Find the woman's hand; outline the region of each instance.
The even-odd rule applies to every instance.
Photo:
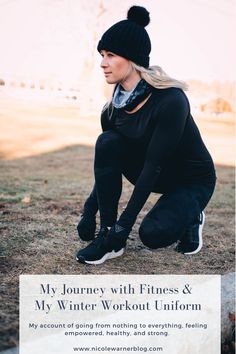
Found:
[[[131,229],[127,229],[120,225],[116,222],[110,229],[108,232],[107,237],[107,241],[112,248],[115,249],[119,248],[119,246],[125,247],[126,243],[126,242],[131,231]]]

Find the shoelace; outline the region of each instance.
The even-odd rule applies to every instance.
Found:
[[[100,246],[104,245],[105,239],[107,235],[108,231],[108,229],[104,228],[100,230],[97,234],[95,238],[91,243],[90,246],[95,245],[99,247]]]
[[[104,247],[108,249],[119,249],[119,247],[124,247],[126,243],[126,241],[128,237],[123,237],[125,236],[121,235],[123,233],[121,232],[125,230],[122,226],[117,225],[117,227],[115,227],[116,235],[112,235],[114,236],[112,238],[108,237],[108,232],[110,231],[106,228],[102,228],[98,233],[96,237],[91,243],[88,247],[95,246],[98,248]]]

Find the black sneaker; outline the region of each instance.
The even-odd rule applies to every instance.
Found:
[[[107,236],[108,232],[108,228],[102,228],[99,232],[97,236],[88,246],[81,250],[77,253],[76,260],[81,263],[94,264],[101,264],[107,260],[121,256],[124,252],[126,244],[127,237],[123,238],[119,236],[109,237]]]
[[[78,224],[77,226],[77,230],[80,238],[84,241],[90,241],[94,239],[95,238],[96,222],[95,216],[91,216],[83,214],[82,213],[81,219]]]
[[[190,255],[198,253],[201,249],[203,244],[202,237],[202,232],[205,220],[205,216],[204,212],[201,212],[199,216],[199,222],[195,224],[190,226],[187,230],[183,240],[179,241],[178,242],[175,248],[176,251],[182,253],[186,255]]]

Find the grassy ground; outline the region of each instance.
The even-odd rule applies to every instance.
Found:
[[[1,283],[0,294],[1,303],[0,342],[0,350],[16,345],[18,341],[18,278],[19,274],[134,274],[223,274],[234,270],[234,168],[229,166],[217,165],[217,171],[218,179],[215,193],[208,206],[206,212],[207,221],[204,230],[204,246],[201,252],[195,256],[186,256],[176,253],[172,247],[156,251],[152,251],[143,246],[138,237],[138,226],[145,214],[157,200],[158,196],[151,195],[140,214],[132,233],[124,256],[115,260],[111,260],[100,266],[89,266],[76,263],[74,259],[76,251],[86,245],[77,238],[76,227],[84,201],[93,186],[93,148],[82,145],[72,145],[72,146],[28,157],[6,159],[6,152],[1,146],[0,153],[5,159],[0,161],[0,237],[1,241],[0,250]],[[125,206],[133,187],[125,180],[120,208]]]
[[[17,344],[18,322],[18,276],[23,273],[34,274],[110,274],[114,273],[141,274],[209,274],[216,273],[223,274],[234,269],[234,214],[233,205],[234,201],[233,168],[217,166],[218,180],[216,191],[207,209],[207,221],[204,234],[204,248],[197,256],[185,256],[177,253],[171,248],[156,251],[152,251],[144,247],[137,236],[137,225],[133,231],[125,255],[119,259],[108,261],[103,265],[94,267],[76,263],[74,259],[76,250],[85,245],[77,238],[76,227],[82,205],[92,186],[92,169],[93,149],[82,146],[75,146],[52,153],[30,158],[1,162],[0,190],[1,236],[1,271],[3,275],[1,283],[1,302],[4,306],[0,330],[0,349]],[[145,213],[155,201],[157,197],[152,195],[141,212],[137,224],[138,225]],[[131,186],[125,182],[124,194],[120,206],[124,205],[131,190]]]

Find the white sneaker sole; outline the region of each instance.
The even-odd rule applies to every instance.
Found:
[[[83,260],[85,261],[80,263],[83,263],[96,265],[104,263],[107,260],[112,259],[120,256],[123,255],[125,248],[122,248],[122,249],[116,252],[114,251],[106,253],[101,259],[93,261],[91,261]],[[78,257],[77,256],[76,259],[79,263],[80,261]]]
[[[186,252],[183,254],[187,255],[190,255],[197,254],[201,249],[203,245],[202,236],[202,232],[205,221],[205,214],[202,210],[202,222],[199,227],[199,245],[197,249],[191,252]]]

